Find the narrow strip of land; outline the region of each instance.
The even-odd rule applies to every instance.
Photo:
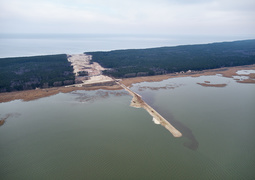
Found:
[[[173,126],[163,117],[155,110],[145,102],[142,99],[140,95],[134,92],[126,86],[120,82],[118,81],[115,82],[122,87],[124,89],[130,93],[133,97],[132,101],[131,102],[130,106],[138,108],[144,108],[153,118],[154,123],[155,121],[159,124],[160,124],[166,128],[174,137],[180,137],[182,136],[181,132],[180,132]]]

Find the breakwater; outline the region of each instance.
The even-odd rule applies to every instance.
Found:
[[[181,137],[182,135],[182,133],[180,132],[173,126],[163,117],[155,110],[145,102],[143,101],[142,97],[138,94],[134,92],[129,88],[120,82],[119,81],[115,81],[116,83],[124,89],[129,92],[129,94],[133,96],[130,106],[138,108],[143,108],[153,117],[153,121],[157,124],[161,124],[163,126],[175,137]]]

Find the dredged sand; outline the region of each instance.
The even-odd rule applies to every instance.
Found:
[[[180,132],[173,126],[163,117],[155,110],[145,102],[142,99],[140,95],[134,92],[123,84],[117,81],[115,82],[122,87],[124,89],[129,92],[129,94],[133,96],[130,106],[138,108],[143,108],[152,116],[153,120],[156,124],[160,124],[166,128],[174,137],[180,137],[182,136],[181,132]]]

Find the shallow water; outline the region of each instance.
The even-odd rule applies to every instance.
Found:
[[[255,70],[240,70],[236,72],[238,75],[248,75],[252,73],[255,73]]]
[[[132,97],[126,94],[125,90],[113,91],[98,90],[94,91],[78,91],[65,94],[61,93],[53,96],[28,102],[23,102],[18,100],[0,104],[0,118],[10,113],[19,114],[18,116],[10,116],[0,128],[0,179],[255,179],[255,143],[253,138],[255,134],[255,85],[236,83],[233,79],[216,76],[203,76],[198,78],[187,77],[183,78],[177,78],[151,83],[146,82],[133,85],[132,90],[142,95],[143,99],[154,108],[172,124],[183,133],[183,137],[175,138],[163,127],[154,123],[151,116],[144,110],[133,108],[129,106]],[[221,88],[213,87],[202,87],[195,83],[205,81],[227,83],[226,87]],[[163,87],[157,89],[152,87]]]

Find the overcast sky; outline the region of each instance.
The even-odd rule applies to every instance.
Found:
[[[255,37],[255,0],[0,0],[0,33],[84,33],[139,34],[150,34],[205,35],[229,35],[233,36],[246,35]]]

